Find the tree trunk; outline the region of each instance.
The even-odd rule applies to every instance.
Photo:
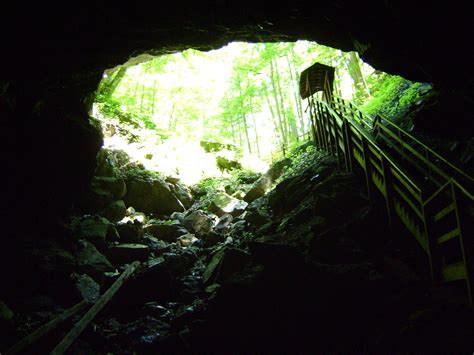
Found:
[[[146,90],[146,88],[145,83],[148,72],[150,65],[151,62],[148,62],[143,65],[144,69],[144,71],[142,77],[142,89],[140,101],[140,105],[139,112],[143,114],[144,112],[144,102],[145,92],[149,90]]]
[[[107,97],[111,97],[123,78],[125,76],[127,68],[126,68],[122,66],[121,67],[109,76],[100,87],[99,90],[99,94],[103,95]]]
[[[273,57],[270,62],[271,76],[271,83],[273,91],[273,96],[275,103],[275,107],[279,124],[280,130],[282,137],[282,142],[285,147],[287,144],[287,136],[286,134],[287,130],[284,124],[284,121],[283,114],[280,109],[278,94],[278,91],[276,87],[276,81],[274,71]]]
[[[370,97],[370,92],[367,85],[361,69],[359,63],[359,58],[356,52],[351,51],[353,52],[349,52],[349,58],[347,62],[348,71],[353,81],[356,90],[355,94],[360,97],[365,98]]]
[[[152,97],[150,105],[151,106],[150,111],[150,118],[153,118],[155,106],[155,102],[156,88],[156,78],[153,83]]]
[[[251,114],[253,122],[255,137],[256,146],[257,150],[257,154],[260,159],[261,157],[259,142],[259,139],[258,132],[256,124],[255,116],[253,113],[253,107],[251,99],[250,101],[250,107],[252,114]]]
[[[247,121],[245,113],[244,112],[241,116],[243,121],[244,127],[244,131],[246,139],[248,150],[251,155],[252,153],[252,152],[250,140],[249,136],[248,129]]]
[[[282,146],[284,143],[282,136],[281,128],[278,123],[278,118],[277,118],[271,102],[270,97],[266,88],[265,86],[264,89],[264,95],[266,99],[271,115],[272,121],[275,128],[275,133],[277,134],[279,141],[279,142]],[[280,132],[280,134],[277,133]]]
[[[305,133],[304,116],[303,117],[302,101],[300,97],[299,90],[299,84],[296,80],[297,76],[293,66],[292,65],[290,59],[288,55],[286,55],[290,77],[292,83],[293,95],[295,102],[297,114],[298,117],[297,117],[300,124],[300,128],[301,134]]]

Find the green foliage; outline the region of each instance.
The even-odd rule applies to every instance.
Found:
[[[286,169],[283,175],[279,178],[278,182],[286,179],[300,174],[312,167],[318,164],[320,158],[326,154],[316,148],[314,142],[310,141],[297,145],[291,152],[289,156],[291,163]]]
[[[374,85],[372,91],[374,98],[366,104],[363,108],[366,112],[373,116],[382,115],[395,121],[399,120],[409,112],[412,106],[418,104],[424,99],[426,94],[431,90],[431,85],[424,83],[419,83],[410,81],[398,76],[385,75]]]
[[[225,183],[224,179],[215,177],[206,178],[201,180],[194,186],[191,189],[195,197],[198,197],[198,202],[202,209],[207,210],[214,198],[218,192],[224,191],[224,187],[223,187]]]
[[[158,135],[164,139],[176,134],[189,140],[199,141],[204,139],[234,144],[244,151],[258,154],[260,158],[271,155],[273,145],[290,145],[297,140],[297,136],[307,131],[309,127],[305,119],[298,90],[298,76],[301,71],[317,61],[345,69],[346,54],[338,50],[303,41],[283,43],[261,43],[255,44],[233,43],[219,51],[201,52],[194,50],[154,58],[145,62],[139,58],[135,66],[121,66],[107,71],[97,91],[96,106],[106,122],[116,120],[122,128],[121,133],[128,135],[137,134],[137,130],[146,129],[156,130]],[[203,68],[214,68],[203,72]]]

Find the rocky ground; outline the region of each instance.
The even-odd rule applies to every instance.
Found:
[[[1,352],[30,332],[82,299],[93,301],[113,283],[128,264],[136,260],[142,263],[140,268],[72,346],[70,354],[214,353],[294,353],[307,351],[330,353],[411,353],[472,351],[474,343],[473,312],[461,304],[447,300],[450,296],[431,287],[426,260],[416,242],[400,231],[387,231],[383,204],[366,199],[363,183],[355,176],[339,171],[334,160],[314,151],[305,164],[287,159],[275,164],[266,174],[241,177],[242,185],[214,192],[183,186],[176,177],[161,177],[132,166],[118,153],[103,151],[89,193],[84,195],[73,216],[64,225],[63,239],[51,239],[30,248],[28,258],[36,270],[31,276],[32,292],[5,299],[0,304]],[[77,315],[28,349],[25,353],[48,353],[81,316]]]

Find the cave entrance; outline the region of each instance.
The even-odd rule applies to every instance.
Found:
[[[268,168],[268,164],[308,137],[310,125],[305,113],[306,105],[301,99],[298,82],[300,73],[315,62],[320,62],[336,68],[334,88],[337,95],[364,105],[371,99],[371,90],[384,75],[363,62],[354,51],[348,53],[306,41],[257,44],[234,42],[220,49],[204,52],[191,49],[181,52],[159,56],[144,54],[133,58],[124,64],[105,71],[97,92],[92,114],[101,122],[104,135],[104,147],[123,150],[150,170],[161,171],[168,175],[178,175],[183,182],[191,184],[203,178],[222,174],[231,169],[232,165],[262,172]],[[217,151],[227,166],[223,167],[216,163],[216,156],[208,155]]]

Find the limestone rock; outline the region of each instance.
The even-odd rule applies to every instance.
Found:
[[[182,247],[188,247],[199,240],[200,239],[196,238],[194,234],[191,234],[189,233],[181,236],[177,239],[177,243]]]
[[[246,251],[236,248],[226,246],[215,253],[205,270],[203,276],[203,281],[205,284],[214,283],[221,283],[235,273],[242,270],[246,266],[250,259],[250,255]]]
[[[119,178],[102,176],[94,176],[93,181],[92,179],[91,185],[92,189],[97,190],[107,191],[107,192],[111,193],[114,199],[119,199],[123,198],[126,194],[127,190],[126,185],[123,179]]]
[[[183,250],[179,253],[167,253],[163,254],[164,260],[165,258],[164,265],[167,270],[177,277],[181,277],[185,275],[188,270],[192,267],[198,258],[195,252],[193,246]]]
[[[167,183],[158,179],[140,179],[129,179],[127,182],[127,193],[124,199],[127,206],[132,206],[137,210],[147,213],[152,213],[160,215],[168,215],[174,212],[184,211],[184,208],[182,204],[169,188]]]
[[[247,202],[240,200],[228,195],[224,192],[218,192],[215,196],[210,205],[209,210],[219,216],[223,216],[225,214],[230,214],[234,216],[238,216],[244,212],[248,204]]]
[[[245,196],[245,192],[241,190],[237,190],[239,191],[235,191],[231,196],[237,199],[242,200]]]
[[[156,238],[169,242],[175,242],[178,237],[188,232],[179,224],[175,223],[171,224],[156,220],[151,220],[148,224],[144,226],[144,232],[150,234]]]
[[[114,268],[107,258],[97,250],[93,244],[85,240],[79,240],[79,248],[75,255],[77,264],[80,272],[86,273],[94,278],[98,276],[101,277],[103,273],[109,271],[113,271]]]
[[[266,211],[262,210],[255,210],[247,213],[245,217],[245,220],[252,229],[257,229],[267,223],[271,221],[271,219],[269,215]]]
[[[136,260],[143,261],[147,260],[150,250],[148,246],[141,244],[132,243],[128,244],[119,244],[112,247],[108,249],[107,254],[109,258],[114,264],[121,265],[126,263],[130,263]]]
[[[256,199],[261,197],[267,192],[270,190],[272,184],[272,180],[266,175],[264,175],[255,182],[250,189],[246,194],[244,197],[244,201],[248,203],[250,203]]]
[[[127,215],[119,222],[128,223],[126,222],[131,222],[133,223],[138,222],[142,224],[145,224],[147,220],[147,216],[143,213],[142,212],[138,212],[128,213],[127,211]],[[131,208],[130,206],[129,209]]]
[[[140,241],[143,236],[144,231],[141,223],[137,222],[133,222],[127,221],[129,222],[121,222],[117,223],[116,228],[120,236],[120,240],[124,242],[128,242],[132,243]]]
[[[91,277],[86,274],[79,274],[73,273],[72,276],[76,288],[82,299],[92,302],[96,300],[100,295],[100,287]]]
[[[229,227],[229,226],[233,219],[233,216],[230,214],[225,214],[221,216],[216,225],[214,228],[216,232],[221,232],[226,231]]]
[[[103,250],[106,246],[106,242],[108,233],[111,226],[110,222],[105,218],[98,216],[85,215],[72,221],[71,226],[73,232],[77,238],[87,240],[100,250]]]
[[[92,187],[85,192],[80,198],[78,202],[79,206],[77,206],[85,212],[90,213],[95,213],[104,208],[107,204],[111,203],[114,199],[113,194],[110,192],[97,187]]]
[[[190,191],[185,185],[181,184],[178,182],[171,184],[170,188],[185,208],[188,209],[192,206],[193,202],[194,201]]]
[[[122,200],[118,200],[110,203],[100,212],[101,215],[105,217],[109,220],[113,222],[116,222],[121,220],[125,217],[126,213],[126,208],[124,203]]]
[[[191,213],[184,218],[183,223],[186,229],[192,232],[199,237],[205,236],[207,234],[211,231],[214,223],[213,219],[202,211],[198,210]]]
[[[169,252],[170,252],[172,244],[168,244],[168,243],[164,241],[149,235],[145,235],[142,242],[149,246],[150,250],[155,256],[159,256],[164,253]]]

